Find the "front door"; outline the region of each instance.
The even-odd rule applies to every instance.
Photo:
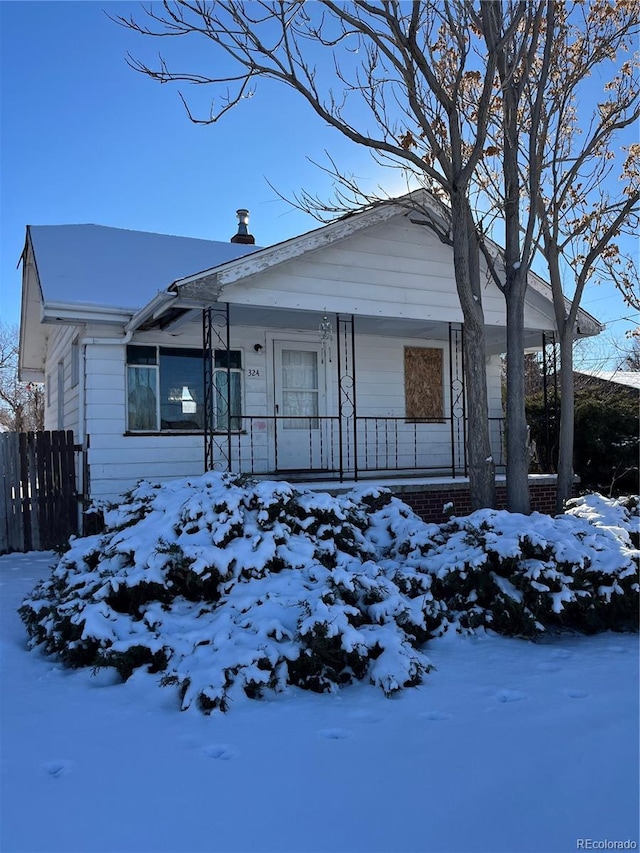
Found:
[[[325,436],[326,395],[325,374],[321,345],[317,343],[274,341],[275,407],[275,470],[320,470],[327,467],[327,450]]]

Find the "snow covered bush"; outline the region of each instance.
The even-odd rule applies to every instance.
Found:
[[[527,516],[492,510],[481,510],[463,518],[456,518],[441,526],[437,533],[424,534],[410,541],[397,540],[394,548],[404,556],[404,573],[412,566],[432,574],[431,592],[434,598],[444,604],[449,617],[461,629],[470,631],[481,626],[503,634],[532,637],[550,627],[569,628],[587,633],[603,630],[638,630],[638,551],[633,548],[628,530],[632,523],[630,515],[621,502],[591,496],[573,503],[570,513],[555,518],[537,513]]]
[[[183,708],[223,709],[237,696],[257,697],[290,684],[317,691],[334,690],[357,679],[379,686],[387,694],[421,682],[432,666],[422,650],[425,641],[453,626],[464,632],[487,627],[500,633],[531,637],[552,626],[582,630],[629,629],[637,626],[638,584],[630,531],[631,514],[620,504],[600,498],[575,503],[568,514],[555,519],[535,513],[528,517],[486,510],[441,525],[425,524],[407,506],[382,489],[359,487],[340,497],[293,488],[289,483],[245,481],[235,475],[211,475],[159,485],[142,483],[104,513],[105,532],[72,541],[48,579],[38,584],[20,610],[33,644],[72,666],[115,666],[124,680],[142,665],[179,689]]]
[[[293,489],[288,483],[245,483],[236,476],[211,474],[200,478],[157,486],[144,482],[105,512],[105,533],[73,541],[48,580],[39,584],[20,610],[33,641],[71,666],[115,666],[125,680],[136,667],[146,664],[151,672],[163,672],[163,684],[178,684],[184,709],[195,703],[204,710],[223,709],[238,691],[255,698],[266,688],[281,689],[288,683],[323,692],[356,679],[367,679],[388,694],[421,681],[432,666],[418,647],[441,623],[440,606],[432,600],[427,572],[416,582],[413,569],[406,578],[398,565],[386,570],[376,562],[377,546],[366,536],[371,512],[392,498],[378,490],[363,490],[342,498]],[[413,515],[401,503],[395,515]]]
[[[640,548],[640,496],[634,495],[628,495],[615,498],[606,498],[599,494],[588,494],[568,501],[566,510],[567,514],[585,519],[596,526],[610,531],[626,547]]]

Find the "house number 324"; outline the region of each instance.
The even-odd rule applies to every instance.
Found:
[[[259,377],[260,373],[259,369],[248,369],[248,377]]]

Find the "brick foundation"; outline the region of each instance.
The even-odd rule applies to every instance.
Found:
[[[411,507],[415,513],[427,522],[442,523],[452,514],[459,516],[468,515],[471,511],[468,481],[457,482],[453,481],[448,483],[418,484],[404,484],[390,487],[396,496]],[[556,478],[548,476],[530,477],[530,502],[532,511],[555,515],[556,489]],[[496,486],[498,509],[506,508],[506,486],[504,482],[498,482]],[[443,508],[447,504],[454,504],[451,512],[445,512]]]

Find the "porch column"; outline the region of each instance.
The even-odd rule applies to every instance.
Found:
[[[229,304],[216,303],[203,309],[203,365],[204,387],[204,470],[231,471],[232,449],[231,417],[230,406],[231,391],[229,350],[230,344]],[[227,372],[227,400],[220,395],[217,399],[214,377],[214,359],[216,350],[226,351],[227,356],[225,360]],[[217,431],[217,418],[222,420],[226,417],[227,433]],[[226,412],[220,410],[221,406],[226,406]]]
[[[449,382],[451,450],[451,472],[453,477],[461,471],[467,476],[466,419],[466,406],[464,356],[464,324],[449,323]]]
[[[344,478],[345,471],[352,471],[354,480],[358,479],[356,400],[355,353],[355,324],[353,315],[344,316],[336,315],[337,339],[338,401],[339,471],[341,483]]]

